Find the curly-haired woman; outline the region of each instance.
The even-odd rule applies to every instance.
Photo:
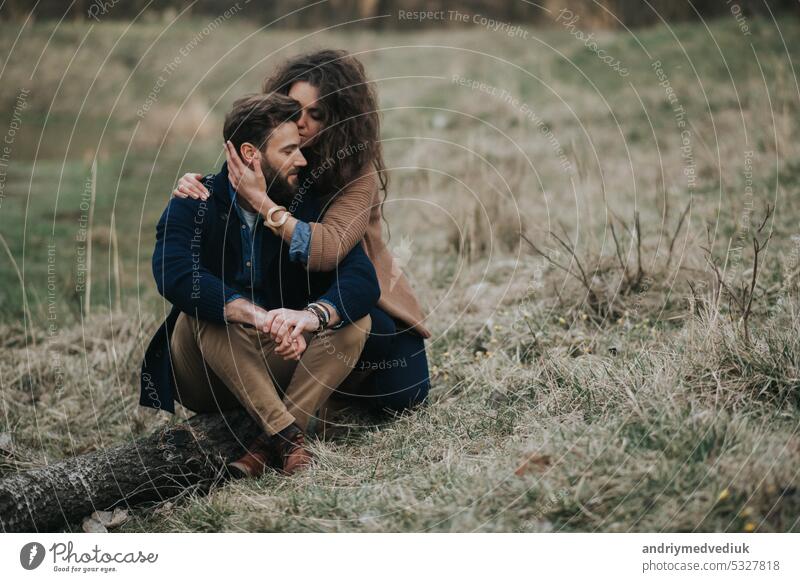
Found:
[[[379,408],[400,411],[414,406],[426,400],[430,383],[424,340],[431,335],[425,324],[425,316],[405,276],[383,240],[381,228],[382,213],[388,182],[380,140],[380,122],[375,89],[366,77],[362,63],[344,50],[322,50],[291,58],[263,83],[263,91],[283,93],[295,99],[303,108],[297,124],[302,141],[301,149],[309,163],[300,178],[300,196],[312,195],[321,198],[325,211],[320,223],[307,223],[290,216],[283,222],[278,211],[272,211],[283,225],[272,230],[290,244],[290,259],[304,263],[309,271],[331,271],[356,244],[362,244],[377,271],[381,292],[380,300],[371,314],[373,329],[351,376],[337,391]],[[278,205],[266,196],[266,185],[256,163],[252,168],[243,163],[233,147],[226,148],[229,177],[237,191],[247,191],[264,199],[259,211],[265,216]],[[205,198],[208,194],[197,174],[185,174],[172,194],[181,197]]]

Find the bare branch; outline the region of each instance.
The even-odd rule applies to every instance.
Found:
[[[581,281],[588,291],[593,292],[588,278],[584,269],[571,244],[567,244],[559,236],[552,232],[550,234],[572,256],[580,273],[582,278]]]
[[[613,221],[610,221],[610,226],[612,235],[615,245],[616,254],[625,279],[626,281],[628,278],[628,269],[622,258],[619,242],[616,234],[614,226]]]
[[[766,213],[764,218],[761,224],[757,229],[757,233],[761,233],[772,213],[774,209],[771,207],[769,203],[768,202]]]
[[[526,236],[522,233],[520,233],[520,237],[528,243],[532,248],[535,252],[541,256],[551,264],[556,267],[572,276],[582,283],[584,282],[579,275],[574,272],[568,267],[562,265],[553,259],[546,253],[540,249]]]
[[[642,278],[644,272],[642,266],[641,243],[641,235],[640,214],[637,210],[634,215],[634,223],[637,245],[637,272],[635,284],[638,285]]]
[[[667,259],[666,268],[668,270],[672,260],[674,245],[678,235],[682,227],[684,221],[691,207],[692,201],[691,199],[687,204],[686,207],[680,216],[677,226],[670,241],[668,249],[668,255]]]

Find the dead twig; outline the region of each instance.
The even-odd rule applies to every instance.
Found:
[[[681,215],[680,215],[678,223],[674,232],[670,240],[668,251],[668,255],[666,265],[666,269],[669,270],[672,259],[674,247],[675,242],[680,231],[682,227],[684,221],[691,207],[692,200],[690,200]]]

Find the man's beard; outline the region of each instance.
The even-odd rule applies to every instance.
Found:
[[[266,183],[268,196],[274,201],[282,205],[288,205],[292,200],[297,190],[297,186],[293,186],[276,170],[272,167],[264,160],[262,163],[262,170]]]

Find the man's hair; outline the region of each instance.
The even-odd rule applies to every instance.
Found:
[[[302,107],[297,101],[285,95],[277,93],[246,95],[235,101],[230,111],[226,116],[223,129],[223,136],[226,141],[230,140],[239,154],[242,143],[249,142],[261,150],[265,147],[274,130],[283,123],[291,121],[295,122],[299,119]]]

